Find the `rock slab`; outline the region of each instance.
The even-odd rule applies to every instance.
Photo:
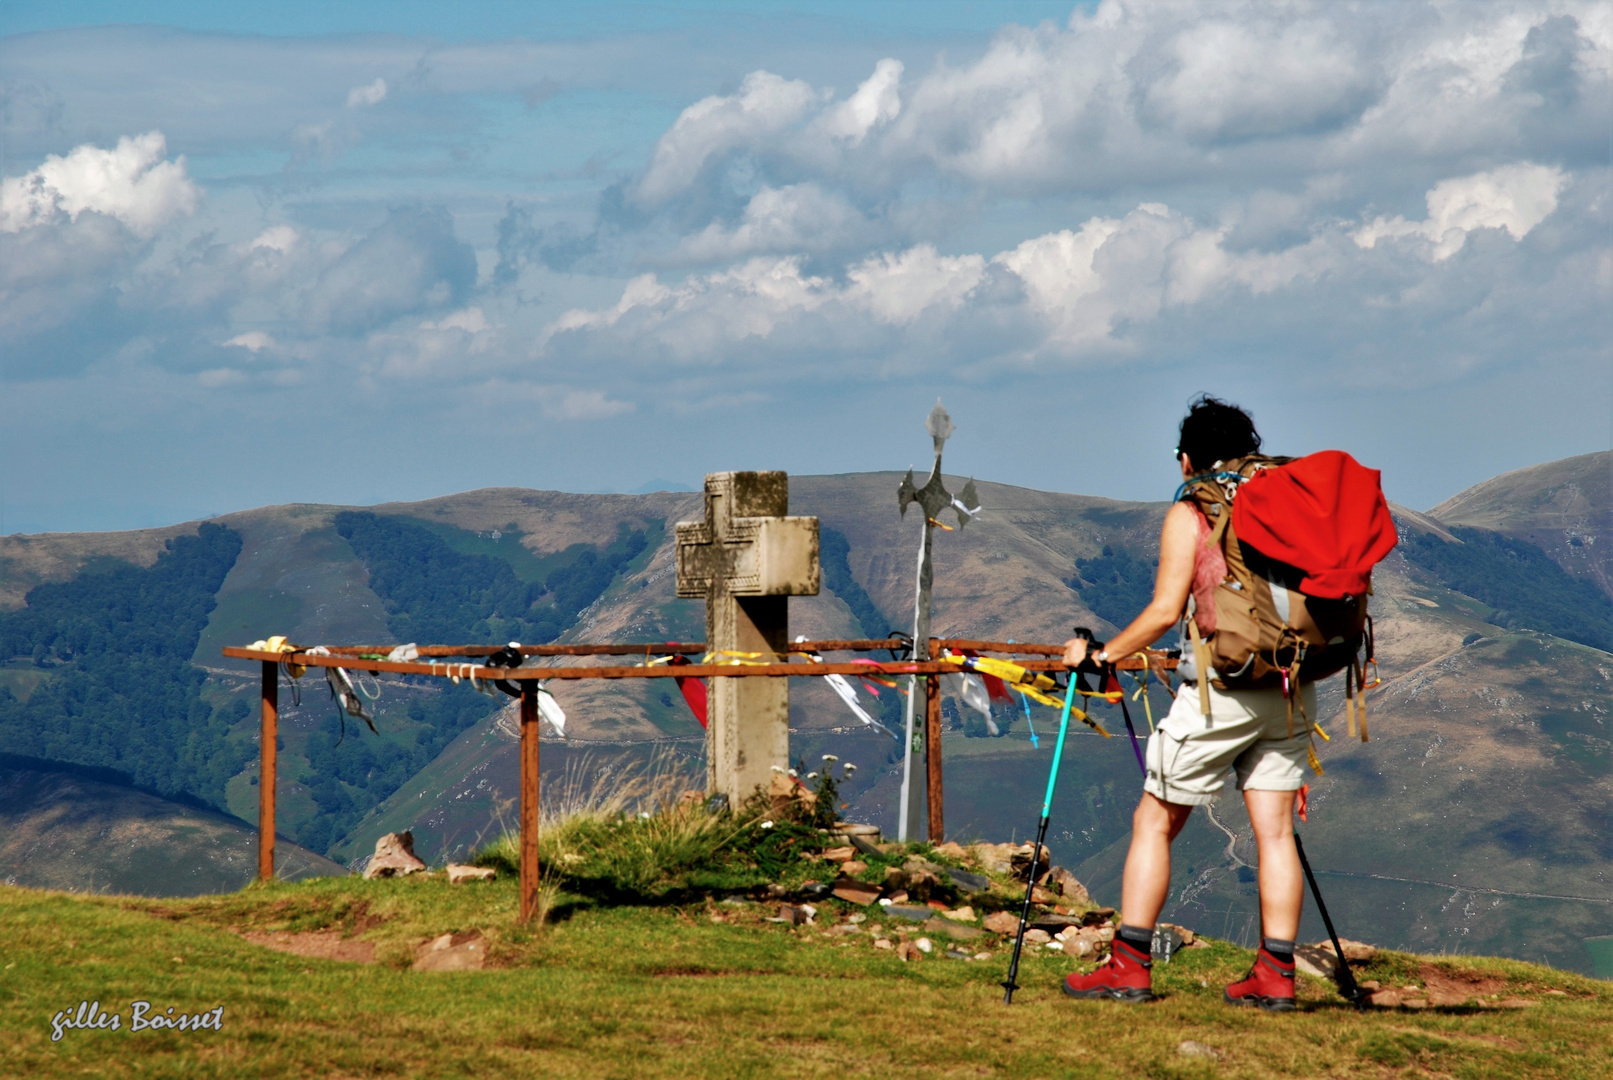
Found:
[[[984,892],[990,889],[991,883],[988,877],[953,868],[947,868],[947,874],[954,884],[962,889],[973,892]]]
[[[1019,921],[1016,915],[1008,911],[998,911],[986,916],[982,923],[985,929],[994,933],[1006,935],[1016,934]]]
[[[1363,964],[1368,963],[1375,957],[1378,950],[1373,945],[1341,938],[1340,943],[1343,949],[1345,959],[1352,964]],[[1314,948],[1333,954],[1333,946],[1331,940],[1316,943]]]
[[[1055,867],[1051,872],[1049,882],[1050,887],[1060,894],[1067,906],[1086,906],[1092,903],[1089,891],[1075,876],[1071,871],[1061,867]]]
[[[866,905],[874,903],[878,898],[881,891],[879,886],[847,877],[841,877],[834,882],[831,891],[836,898],[858,905]]]
[[[1325,950],[1315,945],[1303,945],[1296,948],[1294,953],[1296,969],[1302,973],[1316,978],[1333,979],[1337,974],[1337,959],[1330,949]]]
[[[426,865],[414,854],[412,830],[399,833],[389,833],[379,839],[376,844],[375,851],[362,876],[367,880],[379,877],[400,876],[426,871]]]
[[[485,945],[478,933],[446,933],[418,947],[412,969],[416,971],[448,971],[479,970],[485,967]]]
[[[968,940],[982,936],[984,932],[978,928],[960,923],[950,921],[939,915],[935,915],[923,923],[923,929],[938,936],[942,936],[955,940]]]

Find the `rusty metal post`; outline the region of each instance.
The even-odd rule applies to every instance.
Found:
[[[263,661],[261,689],[259,807],[258,821],[259,835],[259,879],[265,881],[272,881],[274,877],[274,856],[276,813],[275,801],[278,704],[278,663],[273,661]]]
[[[927,807],[928,811],[927,838],[933,845],[944,841],[944,817],[942,785],[941,709],[940,676],[930,675],[925,679],[926,719],[925,750]]]
[[[521,786],[520,824],[520,919],[527,922],[537,913],[540,877],[539,858],[540,804],[540,764],[538,690],[533,682],[521,682],[520,716]]]

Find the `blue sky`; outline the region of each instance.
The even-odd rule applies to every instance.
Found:
[[[0,6],[0,484],[0,533],[149,526],[268,503],[406,500],[494,484],[602,492],[740,467],[832,472],[903,468],[925,458],[924,415],[940,395],[958,423],[948,468],[993,480],[1124,498],[1168,498],[1175,424],[1191,394],[1206,389],[1250,406],[1276,453],[1342,447],[1382,470],[1391,498],[1421,509],[1497,472],[1613,445],[1613,251],[1609,200],[1613,8],[1576,0],[1529,3],[945,3],[354,4],[11,4]]]

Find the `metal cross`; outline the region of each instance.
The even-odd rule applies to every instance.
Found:
[[[956,515],[959,529],[980,512],[973,478],[965,485],[960,498],[955,498],[944,486],[941,469],[943,445],[956,429],[939,398],[926,423],[926,429],[933,438],[934,462],[930,476],[922,488],[914,488],[912,468],[908,470],[898,490],[899,507],[903,518],[909,505],[917,503],[924,515],[917,571],[913,640],[914,660],[928,660],[933,576],[932,561],[932,532],[942,511],[950,507]],[[921,692],[920,676],[912,676],[905,717],[905,742],[897,840],[907,842],[912,799],[914,795],[911,779],[913,754],[925,749],[917,718]]]

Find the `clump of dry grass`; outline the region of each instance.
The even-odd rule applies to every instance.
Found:
[[[760,880],[745,840],[763,824],[758,810],[711,813],[694,793],[687,769],[669,755],[659,755],[640,765],[596,767],[586,758],[572,764],[557,784],[550,783],[540,821],[541,906],[553,903],[562,887],[616,901],[658,902],[708,890],[746,887]],[[474,863],[518,874],[520,865],[519,833],[508,830],[473,855]]]

